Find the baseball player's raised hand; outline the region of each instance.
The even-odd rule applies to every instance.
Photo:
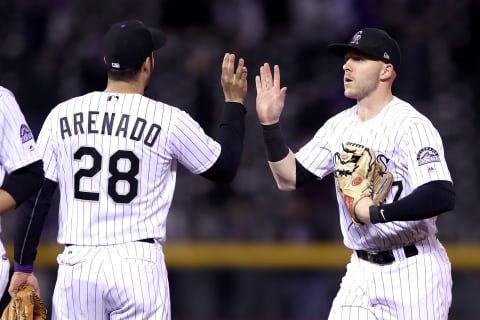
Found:
[[[269,63],[264,63],[264,65],[260,67],[260,75],[257,75],[255,79],[257,92],[256,105],[257,116],[261,124],[266,125],[273,124],[278,122],[284,106],[287,87],[280,87],[280,69],[278,65],[274,66],[273,78]]]
[[[223,89],[226,102],[236,102],[244,104],[244,99],[246,95],[247,91],[247,69],[244,63],[244,59],[239,57],[238,64],[235,71],[235,54],[226,53],[223,60],[222,69],[221,82]]]

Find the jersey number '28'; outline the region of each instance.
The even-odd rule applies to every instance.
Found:
[[[128,203],[134,199],[138,193],[138,181],[135,177],[139,172],[139,158],[131,151],[120,150],[111,155],[109,162],[109,171],[111,175],[108,180],[108,195],[117,203]],[[80,147],[74,154],[74,160],[81,160],[84,156],[88,156],[92,158],[93,162],[92,166],[87,169],[79,169],[74,175],[74,194],[75,198],[84,200],[99,201],[99,193],[83,191],[80,190],[80,182],[82,178],[90,178],[96,175],[101,170],[102,156],[94,147]],[[119,194],[115,187],[119,181],[126,181],[129,185],[129,191],[125,194]],[[128,171],[118,171],[118,161],[123,159],[130,161],[130,167]]]

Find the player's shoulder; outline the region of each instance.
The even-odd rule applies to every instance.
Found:
[[[0,86],[0,114],[4,117],[11,117],[12,113],[19,114],[17,113],[22,111],[18,103],[14,93],[10,90],[2,86]]]
[[[153,112],[154,116],[157,120],[162,119],[162,121],[174,122],[180,117],[184,114],[184,110],[178,107],[163,101],[158,100],[145,96],[141,96],[143,106],[146,106],[146,108],[150,108],[150,111],[156,110]]]
[[[181,109],[166,102],[161,101],[156,99],[145,96],[142,96],[142,99],[145,100],[144,103],[155,108],[158,108],[167,110],[171,112],[178,112],[182,111]]]
[[[392,100],[388,106],[388,113],[395,118],[405,125],[406,124],[410,124],[415,125],[413,124],[423,123],[431,125],[432,124],[430,120],[427,116],[422,113],[410,103],[398,97],[394,96]]]
[[[144,99],[144,104],[148,105],[148,106],[157,110],[156,115],[163,118],[168,117],[168,121],[172,122],[179,118],[186,117],[191,117],[189,113],[184,109],[182,107],[176,106],[167,102],[166,102],[143,96],[142,99]],[[157,112],[160,110],[162,112]]]
[[[336,126],[340,123],[345,123],[349,121],[350,118],[350,120],[354,120],[357,116],[357,105],[356,105],[349,107],[335,114],[326,120],[325,125],[329,125]]]
[[[172,122],[183,111],[177,107],[171,105],[140,94],[124,93],[112,93],[100,91],[92,91],[78,96],[72,97],[63,101],[58,104],[51,110],[51,114],[71,114],[72,110],[80,110],[84,112],[93,109],[106,108],[110,110],[120,110],[125,113],[128,114],[134,110],[143,110],[139,113],[151,115],[153,122],[159,118],[167,118]],[[109,104],[112,104],[113,109],[109,108]],[[137,106],[132,110],[131,106]]]
[[[93,91],[95,92],[90,92],[80,95],[68,98],[61,101],[55,106],[54,107],[53,109],[65,108],[66,107],[69,105],[73,104],[80,100],[84,100],[87,97],[98,94],[101,94],[101,92],[99,92]]]
[[[7,88],[0,85],[0,94],[12,94],[12,92],[8,89]]]
[[[6,88],[7,87],[0,86],[0,99],[7,97],[15,98],[15,97],[12,91]]]

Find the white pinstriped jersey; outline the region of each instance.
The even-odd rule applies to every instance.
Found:
[[[350,142],[357,143],[370,148],[375,152],[378,161],[384,164],[394,177],[394,184],[385,202],[390,203],[404,197],[421,185],[434,180],[445,180],[452,181],[445,159],[441,137],[430,121],[408,103],[395,96],[389,104],[375,117],[365,122],[360,122],[357,116],[357,105],[347,109],[331,118],[319,129],[311,140],[296,153],[296,157],[303,166],[316,175],[321,178],[333,172],[336,154],[341,153],[343,144]],[[341,227],[345,245],[351,249],[376,250],[388,249],[412,243],[436,233],[436,217],[418,221],[381,223],[357,226],[353,222],[337,189]]]
[[[0,171],[0,181],[3,181],[5,173],[10,173],[29,164],[41,159],[37,151],[33,135],[17,102],[12,92],[5,88],[0,86],[0,165],[3,170]]]
[[[93,92],[66,101],[55,107],[48,116],[41,130],[38,140],[38,148],[43,155],[46,178],[58,182],[60,191],[58,242],[62,244],[93,245],[108,245],[148,238],[156,238],[164,242],[167,215],[172,201],[176,179],[177,160],[193,173],[198,174],[210,168],[220,155],[221,145],[204,133],[203,128],[184,111],[138,94],[116,94],[101,92]]]
[[[12,92],[5,88],[0,86],[0,176],[0,185],[2,184],[6,174],[14,171],[41,159],[40,155],[38,154],[33,135],[19,106]]]

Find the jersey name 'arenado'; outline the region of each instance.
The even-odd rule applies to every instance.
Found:
[[[161,126],[155,123],[150,124],[144,119],[138,117],[134,119],[129,114],[119,114],[106,112],[102,115],[97,111],[90,111],[83,113],[81,112],[73,114],[71,120],[67,117],[62,117],[59,119],[60,131],[63,141],[66,135],[70,136],[81,134],[96,134],[122,136],[138,142],[143,139],[143,143],[150,147],[154,145],[160,133]],[[114,120],[119,119],[118,122]]]

